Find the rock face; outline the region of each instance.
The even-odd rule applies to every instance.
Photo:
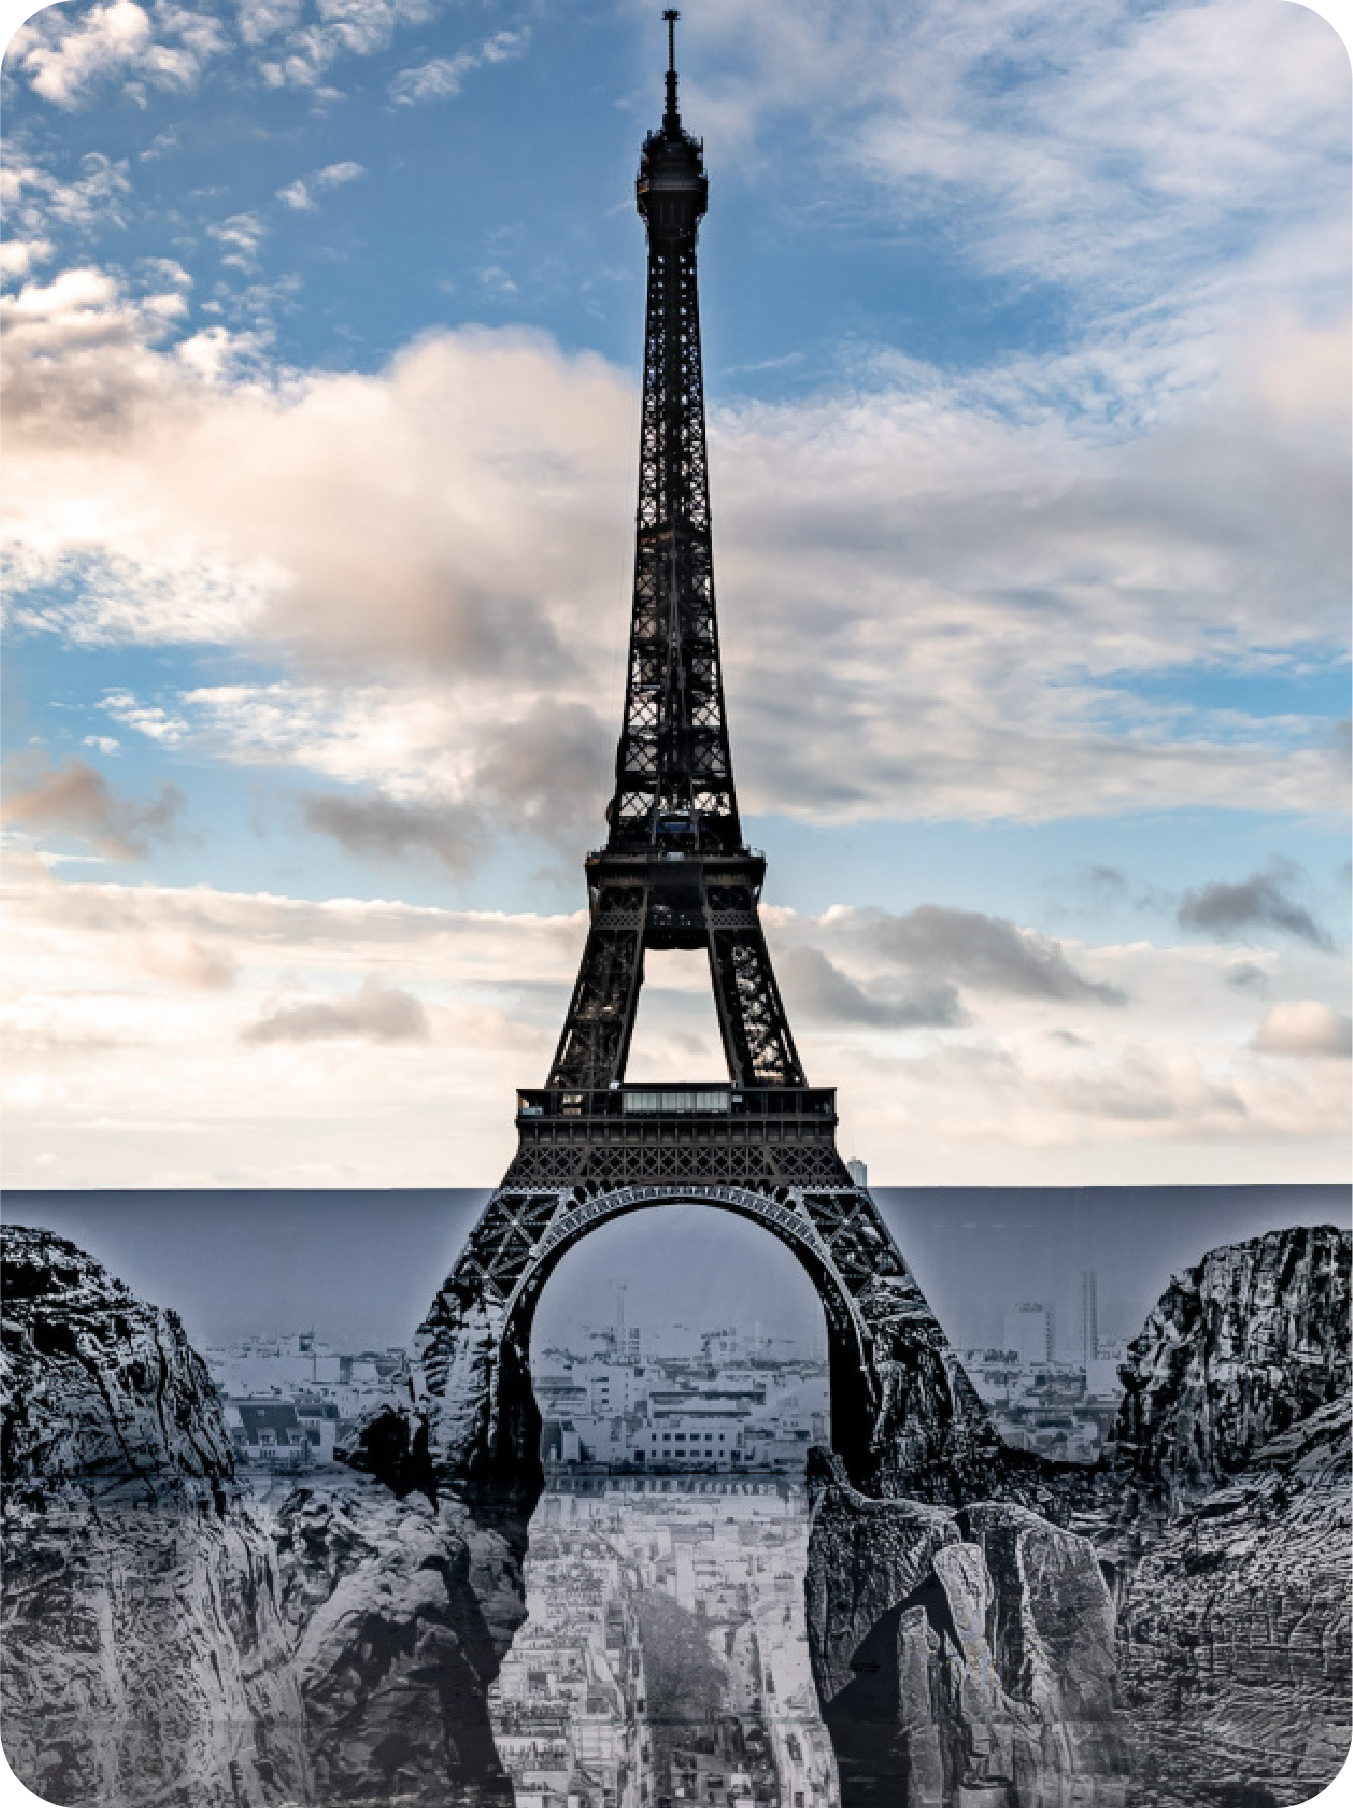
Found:
[[[1131,1348],[1118,1432],[1140,1510],[1116,1529],[1128,1560],[1120,1568],[1120,1664],[1133,1733],[1133,1769],[1145,1802],[1293,1803],[1304,1800],[1334,1778],[1350,1745],[1349,1274],[1352,1239],[1346,1230],[1294,1228],[1212,1251],[1168,1287]]]
[[[908,1449],[900,1453],[891,1500],[857,1495],[829,1461],[818,1466],[808,1588],[815,1675],[837,1751],[845,1804],[1298,1803],[1334,1778],[1350,1746],[1349,1233],[1325,1227],[1289,1229],[1211,1252],[1167,1288],[1129,1352],[1116,1469],[1094,1472],[971,1448],[944,1479],[908,1471]]]
[[[866,1805],[1123,1803],[1127,1748],[1115,1705],[1114,1610],[1094,1549],[1088,1541],[1020,1505],[988,1502],[953,1511],[907,1500],[879,1501],[860,1496],[839,1475],[826,1482],[818,1475],[808,1584],[809,1626],[819,1693],[837,1757],[844,1803]]]
[[[352,1476],[326,1495],[297,1490],[277,1514],[253,1504],[233,1480],[231,1446],[207,1372],[173,1315],[145,1305],[74,1246],[46,1234],[4,1230],[3,1515],[4,1744],[9,1762],[34,1791],[57,1803],[510,1803],[487,1721],[486,1690],[524,1612],[525,1522],[509,1513],[493,1519],[421,1493],[427,1461],[403,1449],[403,1501],[378,1482]]]
[[[10,1764],[35,1792],[59,1803],[303,1801],[309,1788],[299,1689],[288,1667],[289,1639],[277,1609],[273,1545],[258,1521],[235,1499],[230,1444],[206,1372],[174,1316],[144,1305],[74,1246],[51,1236],[7,1228],[3,1235],[3,1520],[4,1742]]]
[[[1196,1267],[1176,1276],[1149,1316],[1121,1372],[1126,1389],[1116,1434],[1120,1452],[1138,1480],[1161,1490],[1173,1507],[1210,1490],[1244,1467],[1257,1448],[1327,1403],[1348,1399],[1349,1388],[1350,1233],[1326,1226],[1291,1228],[1209,1252]]]
[[[300,1488],[284,1504],[276,1520],[281,1612],[293,1635],[293,1669],[303,1697],[314,1803],[512,1803],[512,1791],[493,1745],[486,1694],[525,1610],[522,1574],[526,1531],[519,1521],[489,1526],[448,1501],[435,1506],[418,1494],[401,1503],[375,1484],[322,1496]]]
[[[289,1641],[276,1609],[276,1576],[270,1540],[246,1513],[97,1507],[70,1496],[41,1512],[20,1506],[6,1511],[4,1525],[4,1751],[15,1772],[35,1793],[54,1803],[284,1803],[308,1800],[309,1779],[300,1691],[289,1667]]]
[[[222,1486],[234,1477],[233,1453],[205,1365],[188,1343],[177,1315],[144,1304],[77,1247],[51,1234],[6,1227],[3,1234],[3,1340],[0,1349],[0,1471],[8,1498],[42,1494],[70,1479],[92,1495],[128,1502],[224,1502]]]
[[[1260,1448],[1244,1471],[1172,1521],[1126,1576],[1120,1611],[1120,1658],[1123,1692],[1132,1731],[1133,1769],[1144,1802],[1273,1804],[1303,1802],[1333,1780],[1349,1751],[1350,1729],[1350,1430],[1347,1403],[1325,1406]]]

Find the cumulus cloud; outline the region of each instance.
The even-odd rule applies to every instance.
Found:
[[[338,1000],[300,1000],[280,1004],[242,1033],[244,1041],[252,1044],[305,1043],[354,1038],[380,1042],[425,1041],[430,1033],[426,1011],[418,998],[404,990],[384,986],[368,976],[354,996]]]
[[[175,786],[166,783],[155,802],[141,805],[115,795],[100,772],[74,756],[61,767],[34,771],[35,762],[15,759],[10,770],[18,784],[5,798],[0,815],[6,824],[38,835],[71,834],[91,844],[111,859],[123,861],[146,859],[151,841],[174,841],[177,831],[177,821],[186,800]]]
[[[1348,1058],[1353,1052],[1353,1021],[1318,1001],[1293,1001],[1275,1004],[1268,1012],[1252,1039],[1251,1048],[1262,1054],[1301,1058]]]
[[[952,1028],[970,1021],[953,984],[916,977],[900,986],[892,975],[866,984],[857,983],[818,948],[799,947],[788,950],[779,965],[779,979],[792,1017],[827,1023],[867,1025],[898,1029],[916,1027]]]
[[[157,0],[148,9],[131,0],[114,0],[78,12],[61,7],[45,7],[13,36],[5,58],[8,71],[23,77],[38,96],[65,110],[79,106],[108,81],[121,78],[134,94],[140,84],[183,92],[196,86],[206,61],[227,49],[227,37],[219,22],[205,12]]]
[[[1330,936],[1291,892],[1300,875],[1290,863],[1278,862],[1240,882],[1215,881],[1184,892],[1178,912],[1180,926],[1222,940],[1256,930],[1274,930],[1319,949],[1332,949]]]
[[[1322,725],[1145,706],[1130,691],[1131,673],[1181,666],[1224,636],[1236,652],[1253,640],[1270,661],[1342,632],[1334,600],[1346,594],[1343,513],[1303,480],[1306,411],[1217,424],[1217,439],[1176,458],[1163,441],[1127,483],[1122,451],[1089,453],[1060,427],[993,416],[988,401],[917,373],[873,395],[741,411],[713,422],[726,674],[745,806],[818,815],[1042,819],[1160,802],[1302,810],[1338,799],[1342,782]],[[376,376],[316,374],[277,385],[261,381],[247,346],[219,330],[158,350],[182,294],[176,284],[153,307],[131,301],[110,276],[87,269],[6,298],[10,538],[19,579],[86,579],[15,603],[23,622],[79,637],[248,641],[324,661],[339,717],[350,668],[414,674],[402,707],[432,706],[438,685],[456,689],[461,727],[446,710],[446,756],[467,771],[493,720],[512,722],[553,761],[538,725],[550,719],[581,749],[599,696],[618,706],[616,572],[624,568],[629,524],[613,502],[635,428],[632,384],[595,356],[566,356],[540,334],[470,330],[422,339]],[[1218,490],[1208,476],[1238,448],[1254,465]],[[390,788],[376,737],[371,766],[347,779]],[[521,534],[522,497],[531,497],[532,534]]]
[[[234,983],[238,973],[237,961],[228,951],[181,932],[165,931],[153,936],[142,938],[137,947],[138,962],[144,971],[181,986],[212,991],[229,989]]]
[[[1074,1004],[1124,1005],[1126,996],[1120,987],[1089,979],[1071,963],[1059,943],[1004,919],[973,911],[926,905],[898,917],[877,909],[853,909],[830,913],[828,924],[877,954],[904,965],[987,991]]]

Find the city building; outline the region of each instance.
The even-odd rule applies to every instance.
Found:
[[[1007,1350],[1012,1351],[1020,1364],[1031,1364],[1050,1361],[1052,1354],[1051,1315],[1046,1305],[1036,1302],[1026,1302],[1007,1307],[1004,1319],[1004,1343]]]

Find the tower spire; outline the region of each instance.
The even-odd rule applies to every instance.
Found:
[[[805,1081],[775,981],[757,909],[766,862],[743,841],[730,757],[715,606],[695,244],[709,196],[701,142],[682,128],[677,110],[673,9],[668,9],[667,109],[662,126],[644,140],[635,198],[648,235],[648,282],[634,579],[624,719],[617,749],[607,845],[587,858],[591,925],[575,991],[550,1074],[549,1089],[608,1089],[624,1081],[646,950],[706,949],[730,1081],[737,1087],[803,1088]]]
[[[680,130],[680,120],[677,101],[677,77],[675,63],[675,24],[681,14],[675,9],[666,9],[662,15],[668,26],[668,38],[669,60],[666,82],[666,107],[663,124],[667,131]]]

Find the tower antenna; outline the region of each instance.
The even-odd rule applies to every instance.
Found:
[[[675,9],[666,9],[662,15],[668,26],[669,50],[669,64],[667,72],[667,86],[666,109],[664,120],[664,126],[675,126],[679,124],[679,116],[677,104],[677,78],[675,64],[675,24],[681,14]]]

